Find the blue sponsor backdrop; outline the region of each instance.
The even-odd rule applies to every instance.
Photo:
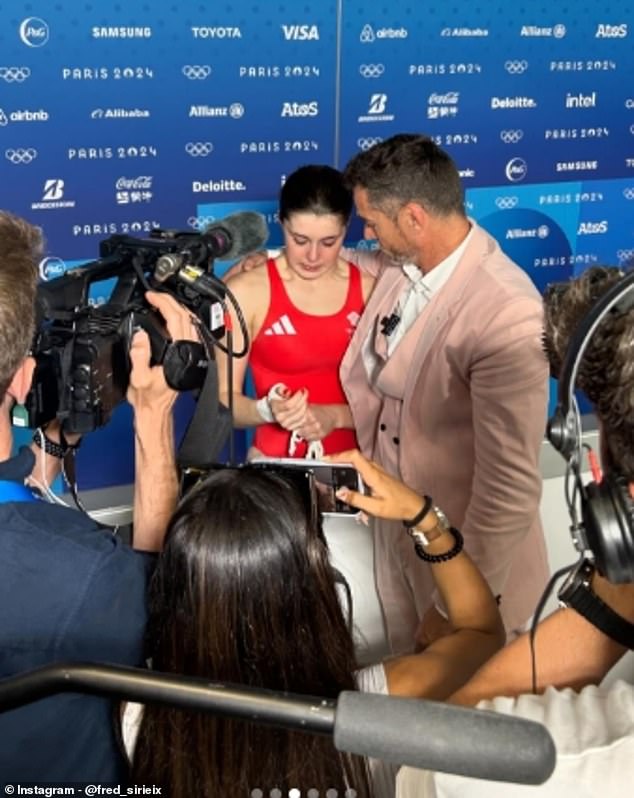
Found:
[[[44,227],[49,249],[40,269],[45,280],[97,255],[99,241],[114,233],[146,236],[154,226],[195,230],[236,210],[255,209],[268,215],[272,244],[280,243],[275,214],[277,192],[286,174],[305,162],[327,162],[342,166],[352,154],[395,132],[425,131],[452,154],[463,176],[469,213],[486,227],[541,288],[597,262],[625,263],[634,251],[634,52],[634,9],[622,0],[607,5],[526,1],[519,6],[500,1],[440,3],[338,1],[299,5],[244,2],[180,4],[138,2],[86,4],[12,1],[0,3],[0,204]],[[87,439],[79,457],[80,487],[89,488],[132,481],[130,410],[120,407],[110,426]],[[178,424],[182,427],[191,406],[185,397]]]

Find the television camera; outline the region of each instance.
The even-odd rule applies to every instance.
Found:
[[[63,432],[84,434],[106,424],[115,408],[126,396],[130,372],[129,348],[136,329],[146,329],[151,343],[151,364],[163,364],[168,383],[177,391],[201,388],[213,360],[213,344],[218,345],[225,332],[225,297],[233,301],[230,293],[213,273],[213,259],[232,260],[263,246],[268,236],[268,227],[262,214],[247,211],[234,214],[198,233],[157,229],[144,239],[115,234],[100,243],[99,259],[37,286],[37,326],[33,348],[36,365],[32,389],[25,403],[29,427],[39,427],[56,418],[60,420]],[[171,341],[160,315],[145,299],[146,290],[167,291],[199,320],[200,342]],[[114,278],[114,286],[106,303],[96,306],[89,295],[92,286]]]

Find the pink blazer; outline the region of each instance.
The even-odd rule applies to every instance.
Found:
[[[542,301],[529,276],[503,253],[495,240],[475,224],[473,237],[446,285],[432,297],[419,332],[405,348],[402,341],[390,357],[400,359],[407,374],[399,426],[397,459],[400,478],[417,491],[431,495],[463,533],[469,553],[478,564],[495,593],[502,595],[501,608],[507,630],[519,628],[531,615],[548,577],[548,564],[539,513],[541,486],[539,455],[547,414],[548,366],[541,347]],[[389,314],[408,279],[398,266],[384,267],[341,365],[341,379],[351,408],[360,446],[366,455],[373,457],[382,402],[369,383],[359,350],[377,319]]]

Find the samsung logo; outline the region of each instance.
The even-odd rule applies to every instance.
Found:
[[[91,31],[92,38],[121,39],[149,39],[152,35],[152,29],[149,27],[134,27],[116,26],[112,27],[106,26],[94,26]]]

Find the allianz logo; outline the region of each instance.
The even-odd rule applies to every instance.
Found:
[[[597,97],[597,92],[594,91],[590,94],[577,93],[577,94],[567,93],[565,99],[565,108],[592,108],[596,107]]]
[[[577,231],[577,235],[603,234],[608,232],[608,220],[602,220],[600,221],[595,221],[581,222],[578,227]]]
[[[524,25],[520,31],[520,36],[525,37],[543,37],[564,38],[567,31],[566,26],[562,24],[557,24],[553,26],[546,26]]]
[[[525,96],[505,97],[494,97],[491,97],[490,107],[494,110],[499,109],[521,109],[536,108],[538,104],[534,98]]]
[[[233,103],[229,106],[224,106],[220,107],[204,105],[194,105],[190,106],[189,117],[229,117],[235,119],[241,118],[245,112],[244,106],[239,103]]]
[[[241,28],[233,26],[191,26],[193,38],[200,39],[238,39],[242,38]]]
[[[461,92],[453,91],[444,94],[432,93],[428,98],[428,105],[453,105],[458,103]]]
[[[506,235],[506,239],[525,239],[529,238],[540,239],[544,239],[548,237],[550,233],[550,228],[546,225],[541,225],[536,228],[513,228],[507,229]]]
[[[7,114],[4,110],[0,108],[0,126],[6,126],[10,122],[44,122],[49,120],[49,113],[42,109],[36,111],[24,110],[16,110]]]
[[[304,24],[300,25],[296,24],[289,24],[291,25],[282,24],[281,27],[284,39],[288,41],[293,40],[303,41],[308,40],[320,40],[318,25],[308,25]]]

